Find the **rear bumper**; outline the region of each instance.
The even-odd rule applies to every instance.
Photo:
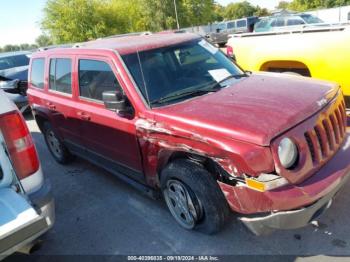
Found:
[[[29,195],[29,198],[36,209],[40,215],[46,219],[48,223],[48,227],[47,230],[51,228],[53,225],[55,221],[55,205],[53,196],[51,190],[51,184],[48,179],[46,179],[42,187],[37,191],[36,192]]]
[[[5,237],[1,242],[0,249],[0,260],[5,257],[9,255],[22,249],[36,240],[42,235],[50,229],[53,225],[55,221],[55,206],[53,197],[51,193],[51,187],[50,182],[46,180],[41,189],[34,193],[29,195],[30,202],[32,203],[34,207],[37,211],[39,215],[38,219],[18,229],[14,232]]]
[[[263,192],[255,191],[246,187],[235,187],[220,183],[221,187],[232,210],[239,213],[244,214],[241,219],[255,234],[263,234],[268,233],[276,229],[289,229],[303,227],[329,207],[329,204],[337,192],[341,189],[348,179],[350,175],[350,136],[349,134],[344,144],[330,161],[311,177],[302,183],[297,185],[289,185],[274,190]]]

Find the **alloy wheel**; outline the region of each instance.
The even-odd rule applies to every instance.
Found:
[[[174,217],[180,225],[187,229],[193,229],[202,216],[202,209],[201,205],[199,201],[193,192],[185,185],[181,181],[175,180],[170,180],[167,182],[167,186],[164,192],[164,196],[168,207],[170,211]]]

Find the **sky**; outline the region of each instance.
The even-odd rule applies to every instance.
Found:
[[[7,44],[35,43],[35,40],[41,33],[39,22],[42,17],[42,9],[44,8],[46,0],[0,0],[0,4],[1,8],[0,13],[0,45],[1,47]],[[273,9],[278,4],[279,0],[247,0],[254,5],[258,5],[269,9]],[[239,2],[242,0],[217,0],[217,2],[223,5],[226,5],[232,2]]]

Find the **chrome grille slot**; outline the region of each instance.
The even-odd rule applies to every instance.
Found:
[[[335,140],[333,139],[335,139],[330,127],[330,124],[328,120],[323,120],[322,122],[324,129],[326,132],[328,142],[330,150],[334,150]]]
[[[339,133],[339,129],[338,124],[334,116],[335,115],[331,115],[329,116],[332,128],[334,133],[336,144],[339,144],[340,140]]]
[[[304,133],[305,140],[309,149],[312,162],[316,165],[327,160],[330,157],[335,154],[337,150],[340,146],[344,140],[346,136],[346,128],[347,124],[346,111],[344,101],[342,101],[338,106],[332,109],[323,120],[312,129]]]
[[[344,132],[345,134],[344,128],[344,124],[342,120],[342,118],[340,114],[339,108],[338,107],[335,111],[335,113],[338,124],[340,136],[342,139],[344,136]]]
[[[315,163],[316,162],[316,158],[315,149],[310,136],[309,133],[305,133],[304,135],[309,148],[310,153],[312,161]]]
[[[328,153],[327,143],[326,138],[325,132],[321,127],[317,126],[315,128],[315,132],[319,143],[322,155],[323,158],[327,157]]]

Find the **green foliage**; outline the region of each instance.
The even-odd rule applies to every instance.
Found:
[[[139,31],[159,31],[177,28],[174,4],[174,0],[131,0],[127,1],[121,0],[48,0],[44,9],[44,17],[41,23],[42,29],[50,35],[54,43],[79,42],[85,41],[111,35]],[[204,24],[214,21],[217,17],[214,11],[214,0],[175,0],[177,7],[179,18],[179,23],[181,27]]]
[[[1,48],[0,46],[0,53],[3,52],[8,52],[21,51],[30,50],[34,50],[38,48],[38,46],[34,44],[30,44],[24,43],[26,44],[14,45],[6,45],[3,47]]]
[[[248,2],[246,1],[242,1],[244,2],[233,3],[229,4],[225,9],[224,16],[227,20],[237,19],[239,18],[253,16],[254,14],[257,10],[257,8],[253,6]]]
[[[174,2],[177,8],[179,24],[181,28],[191,26],[202,25],[217,21],[237,19],[254,15],[259,16],[266,16],[270,15],[267,9],[254,6],[247,1],[232,3],[225,7],[218,4],[213,0],[99,0],[48,0],[44,9],[44,14],[41,24],[42,28],[49,38],[44,36],[37,40],[38,45],[46,45],[51,42],[55,44],[81,42],[111,35],[131,32],[150,31],[159,31],[173,29],[177,28]],[[350,0],[293,0],[292,2],[282,1],[279,3],[278,8],[285,9],[293,9],[297,11],[301,11],[323,7],[331,7],[350,4]]]
[[[197,25],[206,24],[215,20],[215,13],[213,12],[214,6],[214,1],[212,0],[182,0],[182,8],[184,12],[185,16],[184,18],[183,16],[183,22],[185,26],[192,26]]]
[[[41,34],[41,35],[37,37],[35,41],[36,43],[39,47],[43,47],[47,46],[52,45],[52,42],[49,36],[45,34]]]
[[[290,4],[289,2],[285,1],[280,1],[278,5],[275,7],[278,9],[288,9]]]
[[[222,6],[222,5],[215,3],[214,2],[213,11],[213,17],[214,21],[222,21],[224,18],[225,7]]]
[[[266,16],[270,16],[271,14],[268,9],[264,8],[262,8],[259,6],[257,6],[256,9],[255,13],[254,11],[254,16],[262,17]]]
[[[304,11],[313,9],[328,8],[350,5],[350,0],[294,0],[288,5],[288,9],[294,10],[297,11]]]
[[[175,28],[176,25],[174,4],[173,0],[140,0],[139,5],[143,7],[139,12],[141,24],[144,28],[144,30],[155,31],[159,31],[167,29]],[[179,11],[180,6],[178,6]]]

